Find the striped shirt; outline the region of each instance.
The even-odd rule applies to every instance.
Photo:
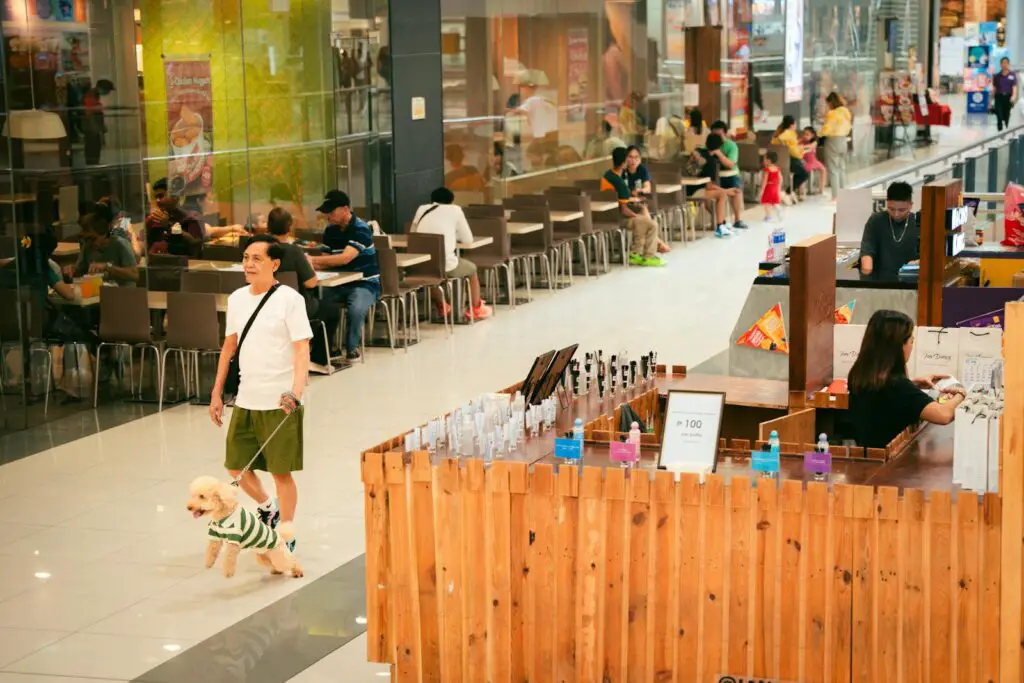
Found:
[[[208,533],[210,537],[216,539],[239,545],[243,549],[273,549],[278,543],[279,536],[277,532],[261,522],[256,514],[238,505],[231,514],[220,520],[210,521]]]
[[[328,225],[323,234],[323,244],[336,253],[340,253],[350,246],[358,252],[356,257],[346,265],[338,267],[338,270],[361,272],[363,279],[348,286],[362,286],[379,293],[380,289],[380,271],[373,239],[373,232],[371,227],[364,221],[353,215],[347,226]]]

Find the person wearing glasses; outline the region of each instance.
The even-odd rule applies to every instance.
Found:
[[[886,210],[872,215],[865,224],[861,245],[860,260],[860,272],[866,278],[883,281],[896,281],[903,265],[914,262],[919,258],[919,225],[913,213],[913,192],[911,186],[904,182],[895,182],[887,189]]]

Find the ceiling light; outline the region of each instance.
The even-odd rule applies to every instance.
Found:
[[[169,652],[177,652],[182,649],[181,645],[177,644],[163,644],[163,649]]]
[[[37,572],[34,574],[35,578],[43,580],[51,578],[51,573],[47,572]]]
[[[364,616],[360,616],[356,617],[355,622],[360,625],[366,625],[367,623],[367,618]]]

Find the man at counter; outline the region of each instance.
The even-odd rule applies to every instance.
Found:
[[[889,310],[879,310],[872,315],[867,325],[858,357],[849,373],[850,413],[859,447],[885,448],[901,431],[921,421],[945,426],[954,420],[956,409],[964,398],[964,389],[959,385],[942,391],[938,400],[933,399],[922,389],[935,389],[935,384],[946,377],[937,375],[927,378],[910,379],[907,375],[907,362],[913,350],[915,324],[905,313]]]
[[[901,267],[919,259],[919,226],[912,213],[913,203],[913,194],[911,186],[904,182],[896,182],[888,187],[886,202],[886,211],[875,213],[866,222],[862,238],[860,253],[860,269],[863,276],[882,281],[896,281]]]

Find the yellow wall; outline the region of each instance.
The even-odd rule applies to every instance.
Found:
[[[147,157],[164,157],[168,152],[164,59],[210,55],[213,103],[213,145],[216,155],[213,167],[214,187],[223,215],[233,222],[243,222],[248,214],[250,201],[258,203],[268,200],[270,186],[281,182],[289,187],[297,209],[316,201],[333,175],[332,155],[324,152],[333,148],[332,101],[332,64],[329,50],[330,4],[318,0],[141,0],[144,89]],[[162,159],[148,162],[149,181],[166,176],[167,164]],[[274,51],[275,73],[271,75],[270,46]],[[303,149],[286,149],[302,143]],[[297,219],[302,212],[294,209]]]

